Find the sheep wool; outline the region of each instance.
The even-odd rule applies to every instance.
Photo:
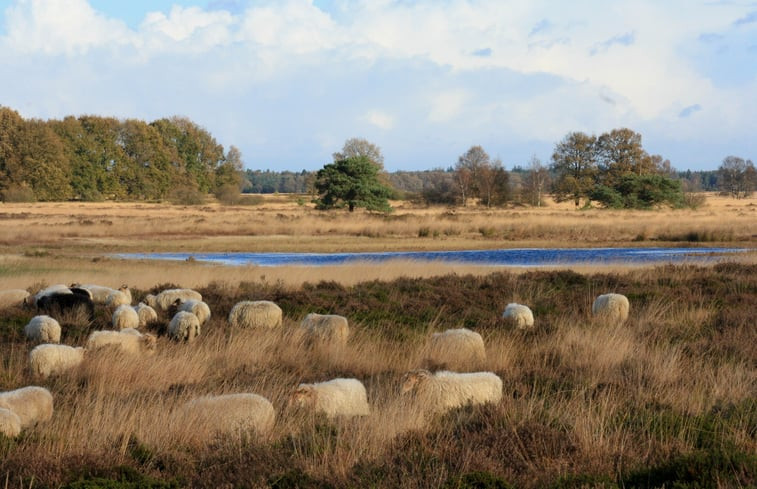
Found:
[[[5,408],[16,414],[19,418],[22,429],[50,419],[53,413],[53,398],[51,393],[45,388],[36,386],[28,386],[18,389],[0,393],[0,408]]]
[[[28,305],[36,306],[38,301],[43,297],[48,296],[54,294],[72,294],[71,290],[64,284],[56,284],[47,287],[39,291],[33,296],[28,297],[27,300]]]
[[[0,433],[10,438],[13,438],[19,435],[21,431],[21,422],[19,416],[7,408],[0,408]]]
[[[79,288],[84,289],[89,291],[92,299],[94,303],[102,305],[106,304],[108,297],[116,291],[116,289],[104,286],[90,284],[80,285],[82,284],[73,283],[71,287]]]
[[[120,331],[95,331],[90,334],[87,341],[87,349],[94,350],[105,347],[115,348],[125,353],[130,354],[151,353],[155,351],[157,338],[151,334],[143,334],[132,328],[126,328]]]
[[[268,301],[243,301],[236,304],[230,312],[228,320],[232,327],[239,328],[253,328],[272,329],[280,327],[282,323],[282,311],[279,306],[272,302]]]
[[[209,307],[204,301],[193,299],[189,299],[178,305],[178,311],[192,312],[197,317],[202,327],[211,317],[211,312]]]
[[[613,293],[599,295],[594,301],[592,307],[592,314],[596,317],[604,319],[612,323],[619,325],[623,323],[628,319],[630,306],[627,297],[621,294]]]
[[[323,315],[315,313],[309,313],[301,322],[300,327],[304,335],[305,340],[309,343],[321,343],[330,344],[336,346],[344,346],[347,342],[349,334],[349,328],[347,318],[339,315]]]
[[[127,328],[138,328],[140,325],[140,320],[138,312],[132,307],[123,303],[117,307],[113,313],[112,318],[112,325],[115,330],[120,330]]]
[[[149,306],[144,303],[140,302],[137,306],[134,306],[134,309],[137,313],[139,321],[139,328],[144,328],[149,324],[157,321],[158,317],[155,309]]]
[[[479,368],[486,362],[486,353],[483,339],[480,334],[465,328],[450,329],[443,332],[433,333],[430,341],[428,359],[432,364],[458,370],[465,370],[471,368]]]
[[[179,341],[185,341],[192,342],[196,337],[200,335],[201,330],[200,321],[193,313],[184,311],[178,311],[171,320],[168,327],[168,335],[173,339]]]
[[[330,418],[341,416],[362,416],[370,414],[370,410],[364,385],[358,379],[346,378],[338,378],[323,382],[307,384],[307,383],[300,384],[290,397],[290,404],[297,407],[312,409],[316,412],[323,413]]]
[[[39,315],[33,317],[25,327],[24,332],[28,340],[43,343],[59,343],[61,336],[61,326],[57,320],[47,315]]]
[[[253,431],[262,436],[269,434],[275,422],[275,411],[270,401],[264,397],[253,393],[238,393],[214,396],[205,396],[188,401],[180,410],[182,422],[186,425],[194,427],[198,432],[202,427],[216,433],[223,433]]]
[[[190,289],[166,289],[156,295],[148,294],[145,298],[145,303],[153,308],[162,310],[163,311],[168,310],[178,299],[181,303],[191,299],[202,301],[202,296],[200,293]]]
[[[446,371],[440,371],[433,374],[427,370],[415,370],[404,374],[401,392],[405,395],[413,395],[419,406],[432,412],[443,412],[469,403],[474,405],[499,402],[502,398],[502,380],[495,374],[490,372],[458,373]]]
[[[120,290],[115,290],[107,296],[105,303],[108,306],[113,307],[117,307],[123,305],[131,305],[131,298],[129,294],[127,294]]]
[[[534,318],[531,309],[525,305],[514,303],[509,303],[506,307],[503,313],[502,318],[507,322],[519,329],[531,329],[534,325]]]
[[[36,347],[30,351],[29,358],[30,368],[34,374],[43,378],[69,370],[81,364],[84,358],[85,350],[81,347],[73,347],[65,345],[47,344],[43,344]]]
[[[27,300],[30,296],[29,292],[23,289],[12,289],[0,291],[0,309],[23,305]]]

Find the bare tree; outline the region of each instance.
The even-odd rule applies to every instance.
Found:
[[[737,199],[743,198],[749,196],[754,190],[757,183],[757,172],[752,161],[734,156],[729,156],[724,159],[718,170],[720,178],[720,185],[722,190],[730,194]]]
[[[525,178],[524,185],[524,191],[526,198],[530,204],[538,207],[542,207],[542,201],[543,195],[549,184],[549,173],[547,168],[543,166],[539,158],[534,154],[529,162],[528,171]]]
[[[480,172],[482,168],[490,166],[490,160],[489,155],[485,152],[481,146],[472,146],[467,152],[459,157],[455,169],[455,179],[460,191],[462,205],[467,207],[467,200],[476,190]]]
[[[502,164],[501,160],[498,158],[488,164],[482,164],[478,169],[476,175],[476,186],[479,196],[485,205],[489,208],[493,205],[500,205],[506,202],[509,196],[508,175]]]
[[[351,138],[346,140],[341,151],[332,154],[334,162],[354,157],[366,156],[372,163],[378,166],[379,170],[383,170],[384,160],[383,154],[378,146],[362,138]]]

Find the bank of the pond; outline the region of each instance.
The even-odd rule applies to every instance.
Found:
[[[185,261],[190,260],[233,266],[318,266],[352,264],[361,262],[376,263],[395,261],[441,262],[474,265],[509,267],[545,267],[575,265],[602,265],[614,263],[647,264],[680,263],[709,263],[729,258],[750,250],[743,248],[710,247],[706,248],[544,248],[480,250],[347,253],[248,253],[244,252],[224,253],[124,253],[113,256],[125,259]]]

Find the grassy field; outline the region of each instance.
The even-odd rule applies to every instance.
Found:
[[[650,212],[578,211],[554,204],[545,209],[480,210],[400,208],[391,216],[320,214],[281,195],[254,207],[178,207],[155,204],[45,204],[0,206],[0,289],[79,281],[131,286],[134,299],[173,285],[197,287],[214,314],[196,343],[179,345],[165,338],[166,315],[149,329],[159,335],[157,353],[137,358],[111,354],[90,354],[79,368],[48,380],[35,379],[28,368],[23,327],[35,311],[16,306],[0,313],[0,391],[32,384],[49,387],[57,405],[53,419],[12,440],[0,437],[0,479],[8,487],[277,487],[334,488],[519,487],[527,488],[630,487],[733,488],[757,486],[757,266],[752,253],[739,262],[708,266],[612,267],[600,270],[523,270],[503,272],[481,267],[398,264],[308,269],[225,268],[192,263],[126,263],[103,256],[118,251],[319,251],[487,248],[535,246],[718,245],[753,247],[757,228],[757,202],[714,198],[700,210]],[[465,326],[482,334],[488,347],[485,368],[504,379],[504,400],[497,405],[459,408],[439,417],[423,417],[403,404],[398,388],[403,372],[424,365],[430,332]],[[214,436],[201,426],[183,426],[173,415],[182,403],[199,395],[254,391],[273,401],[278,420],[271,436]],[[288,411],[286,400],[298,383],[353,376],[365,383],[373,412],[365,418],[335,421]],[[308,349],[294,340],[297,325],[307,312],[337,313],[349,317],[352,333],[345,349]],[[237,300],[273,300],[285,311],[281,332],[232,331],[225,318]],[[623,327],[604,324],[589,315],[594,296],[611,290],[629,296],[632,315]],[[508,302],[529,303],[536,317],[536,329],[528,334],[508,329],[498,317]],[[109,328],[108,310],[99,306],[94,323],[65,323],[62,342],[81,346],[90,330]]]

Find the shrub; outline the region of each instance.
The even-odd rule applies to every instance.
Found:
[[[197,189],[190,186],[183,185],[176,188],[170,193],[169,199],[173,204],[180,205],[201,205],[205,203],[204,195]]]
[[[18,186],[14,185],[2,191],[1,195],[4,202],[36,202],[36,197],[33,190],[29,187],[25,186]]]
[[[234,184],[230,183],[221,186],[216,189],[214,193],[215,196],[220,203],[226,205],[234,205],[238,203],[241,199],[241,195],[238,186]]]

